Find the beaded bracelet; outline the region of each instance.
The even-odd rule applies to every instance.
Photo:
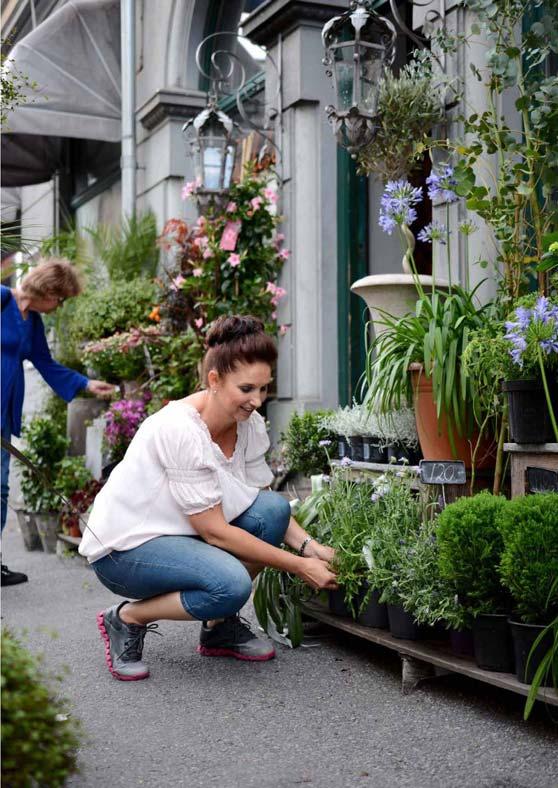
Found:
[[[310,542],[313,541],[313,537],[307,536],[302,543],[300,549],[299,547],[298,554],[299,556],[303,556],[304,554],[305,549]]]

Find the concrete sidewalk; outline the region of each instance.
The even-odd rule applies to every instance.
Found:
[[[279,646],[276,660],[262,664],[201,657],[196,652],[198,624],[163,622],[160,627],[163,637],[147,636],[144,656],[151,669],[151,679],[130,683],[115,681],[105,667],[102,642],[95,625],[95,613],[117,600],[79,559],[26,552],[12,514],[4,539],[4,561],[12,569],[27,572],[30,582],[2,590],[3,623],[15,631],[27,630],[27,644],[34,652],[44,652],[49,667],[69,666],[63,687],[87,733],[80,755],[81,771],[68,784],[77,788],[153,787],[222,788],[285,788],[300,785],[327,788],[354,786],[433,788],[554,788],[558,785],[558,734],[542,708],[528,724],[521,721],[523,702],[518,697],[453,676],[430,682],[410,696],[401,696],[399,661],[395,654],[323,628],[317,647],[292,650]],[[250,605],[243,612],[253,620]]]

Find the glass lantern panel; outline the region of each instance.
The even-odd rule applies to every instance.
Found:
[[[334,51],[334,69],[335,87],[337,95],[337,110],[341,112],[349,110],[354,103],[353,95],[354,81],[354,62],[353,55],[354,51],[353,44],[352,43],[345,45],[337,46]]]
[[[203,188],[207,189],[216,190],[221,189],[221,171],[223,156],[223,145],[224,141],[222,137],[216,138],[212,137],[208,137],[201,143],[202,165],[203,173],[202,171]]]
[[[385,60],[385,50],[382,48],[375,48],[365,47],[361,45],[359,48],[359,95],[356,96],[358,106],[360,110],[374,116],[377,112],[379,91],[380,83],[383,77],[383,72]]]
[[[235,155],[235,145],[229,144],[226,149],[225,162],[223,184],[223,189],[229,189],[230,187],[233,171]]]

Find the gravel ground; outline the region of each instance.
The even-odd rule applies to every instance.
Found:
[[[558,787],[558,730],[542,706],[528,723],[522,721],[523,702],[519,697],[454,675],[426,682],[410,696],[401,696],[399,660],[394,653],[317,625],[311,647],[292,650],[279,646],[276,660],[262,664],[201,657],[195,651],[199,625],[164,621],[160,626],[163,637],[149,636],[144,653],[152,678],[138,683],[115,682],[104,665],[102,642],[95,625],[95,612],[117,601],[80,559],[25,552],[12,515],[4,539],[4,559],[12,569],[29,573],[29,583],[3,589],[3,622],[17,632],[26,630],[27,645],[35,652],[43,652],[48,666],[57,669],[68,666],[62,686],[86,732],[80,755],[81,772],[68,782],[74,788],[136,786],[206,788],[283,788],[304,785],[320,788],[355,786],[386,788],[552,788]],[[243,613],[253,621],[253,610],[249,604]]]

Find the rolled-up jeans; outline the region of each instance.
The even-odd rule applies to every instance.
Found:
[[[208,544],[197,536],[162,536],[150,540],[139,546],[126,551],[113,551],[108,555],[92,563],[92,567],[102,584],[118,595],[135,599],[144,599],[171,592],[179,592],[184,610],[195,619],[202,620],[218,619],[233,615],[240,610],[250,597],[252,586],[251,577],[241,561],[226,551]],[[261,491],[252,505],[231,523],[269,544],[278,547],[283,541],[290,519],[290,507],[285,498],[273,491]]]

